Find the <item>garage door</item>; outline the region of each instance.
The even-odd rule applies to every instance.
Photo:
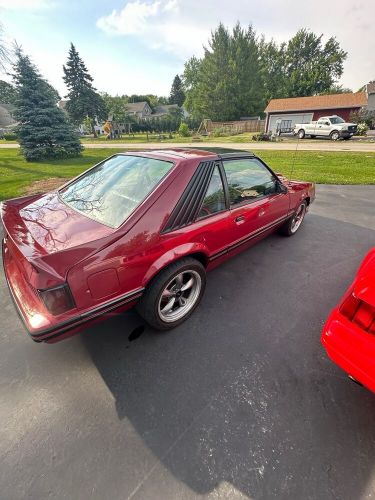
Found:
[[[293,128],[296,123],[309,123],[313,117],[313,113],[295,113],[293,114],[289,114],[271,115],[269,119],[268,127],[268,131],[276,131],[276,124],[277,120],[291,120]]]

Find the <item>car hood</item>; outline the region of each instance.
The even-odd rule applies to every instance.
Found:
[[[6,201],[3,205],[2,212],[3,223],[8,234],[26,257],[36,257],[48,254],[52,254],[60,251],[89,244],[91,242],[110,235],[114,230],[77,212],[63,202],[59,197],[57,192],[52,192],[48,194]]]
[[[357,274],[354,284],[354,294],[360,299],[375,307],[375,247],[366,257],[363,262]]]
[[[351,126],[355,126],[356,128],[357,124],[349,122],[344,122],[346,123],[342,123],[338,124],[339,127],[344,128]]]

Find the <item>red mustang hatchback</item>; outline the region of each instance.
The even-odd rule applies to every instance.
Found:
[[[375,392],[375,249],[373,249],[364,260],[355,278],[341,302],[332,312],[325,325],[322,333],[321,340],[330,358],[353,378]]]
[[[31,337],[36,341],[54,342],[77,332],[89,323],[115,310],[124,310],[136,304],[139,312],[150,325],[159,330],[170,329],[185,320],[199,304],[205,289],[206,271],[278,228],[286,235],[293,235],[301,225],[309,205],[315,198],[314,184],[304,182],[289,182],[278,176],[260,159],[250,153],[218,154],[206,151],[177,149],[160,151],[117,154],[96,165],[58,190],[47,194],[10,200],[2,204],[2,220],[4,228],[3,263],[11,295]]]

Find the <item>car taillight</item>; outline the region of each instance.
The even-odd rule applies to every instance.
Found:
[[[63,313],[75,307],[75,304],[68,285],[64,283],[64,285],[48,289],[42,290],[38,290],[39,295],[47,309],[50,313],[54,315],[58,315]]]
[[[356,324],[362,329],[370,332],[371,333],[375,333],[375,308],[369,304],[359,299],[352,293],[352,294],[348,296],[341,306],[340,308],[340,312],[351,321]]]

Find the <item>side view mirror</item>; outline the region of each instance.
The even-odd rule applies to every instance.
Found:
[[[331,123],[327,121],[326,120],[325,125],[329,126],[330,124]]]
[[[277,192],[282,194],[286,194],[288,193],[288,189],[284,184],[279,181],[277,183]]]

